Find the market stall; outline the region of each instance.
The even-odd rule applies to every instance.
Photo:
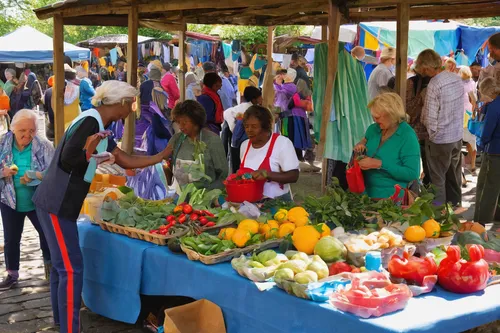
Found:
[[[92,311],[115,320],[135,323],[141,310],[140,295],[163,296],[185,296],[197,299],[207,299],[221,307],[228,332],[306,332],[312,328],[320,332],[329,332],[333,320],[340,332],[369,330],[376,332],[436,332],[446,330],[456,332],[475,327],[500,319],[500,305],[496,300],[500,293],[498,282],[500,238],[497,232],[488,232],[478,224],[460,224],[450,205],[433,206],[434,195],[423,188],[418,198],[404,207],[397,196],[374,202],[368,196],[345,191],[335,182],[322,197],[308,196],[302,204],[279,200],[263,200],[258,184],[243,173],[228,176],[225,182],[227,196],[220,190],[197,189],[191,184],[184,188],[175,204],[172,199],[157,201],[142,200],[126,187],[105,188],[100,211],[92,213],[93,226],[83,217],[79,225],[80,241],[85,267],[83,300]]]
[[[292,296],[275,287],[267,291],[260,291],[254,283],[238,275],[229,263],[208,266],[198,262],[189,261],[184,255],[171,253],[168,249],[118,235],[105,232],[87,222],[81,222],[79,226],[80,242],[84,255],[85,274],[83,298],[86,305],[94,312],[115,320],[134,323],[140,311],[140,295],[179,295],[211,300],[222,308],[228,332],[340,332],[449,332],[459,332],[500,319],[500,306],[497,301],[500,296],[500,286],[488,287],[485,291],[465,296],[451,293],[439,288],[433,293],[410,300],[405,310],[377,318],[363,319],[340,311],[327,303],[316,303]]]

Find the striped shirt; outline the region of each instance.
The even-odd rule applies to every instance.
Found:
[[[461,78],[456,74],[448,72],[442,72],[432,78],[427,88],[426,96],[421,118],[422,122],[427,129],[430,141],[436,144],[445,144],[457,142],[461,140],[463,136],[463,121],[465,109],[464,106],[464,88]]]

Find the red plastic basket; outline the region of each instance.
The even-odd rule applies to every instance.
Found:
[[[265,182],[252,182],[254,183],[234,184],[226,183],[227,198],[226,200],[230,202],[241,203],[245,201],[252,202],[256,202],[262,200],[264,187]]]

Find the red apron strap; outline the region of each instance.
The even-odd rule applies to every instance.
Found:
[[[270,172],[270,158],[272,154],[274,148],[275,142],[276,144],[277,139],[280,135],[276,133],[273,133],[271,140],[270,146],[269,147],[265,158],[261,164],[259,168],[260,169],[264,169]]]

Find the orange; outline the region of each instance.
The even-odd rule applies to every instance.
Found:
[[[293,233],[296,227],[294,223],[289,222],[287,223],[283,223],[279,228],[279,232],[278,234],[279,238],[282,238],[288,235],[289,234]]]
[[[430,219],[425,222],[424,222],[422,226],[426,233],[426,237],[429,238],[437,238],[440,236],[440,232],[441,228],[439,223],[433,219]]]
[[[237,247],[241,248],[245,246],[245,245],[251,238],[250,232],[244,229],[236,229],[231,238],[231,239],[235,244]]]
[[[250,219],[245,219],[240,222],[238,226],[238,229],[241,229],[249,231],[251,234],[255,234],[259,232],[259,224],[257,221]]]
[[[405,239],[409,241],[414,243],[416,242],[420,242],[425,239],[426,235],[426,233],[425,229],[420,226],[411,226],[409,227],[408,227],[404,234]]]
[[[108,198],[115,201],[119,198],[118,197],[116,193],[112,191],[108,192],[105,196],[104,200],[106,200]]]
[[[298,251],[303,252],[309,255],[312,255],[314,251],[314,247],[321,237],[321,234],[317,231],[315,227],[310,225],[298,227],[294,230],[292,237],[293,244]]]

